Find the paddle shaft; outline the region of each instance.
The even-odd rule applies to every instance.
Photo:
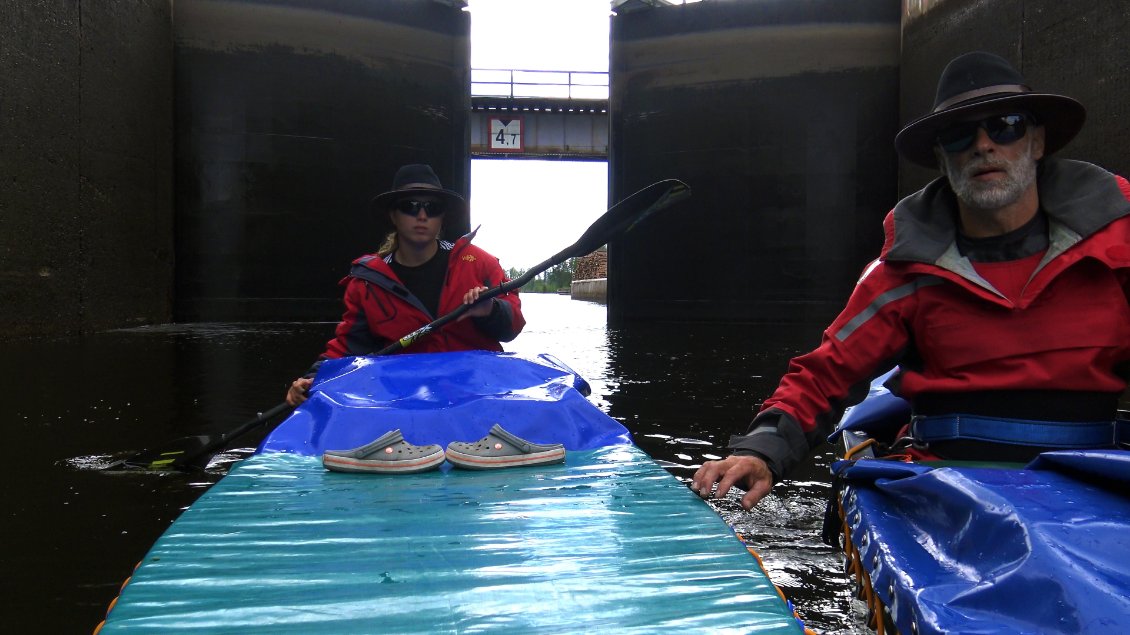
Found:
[[[516,278],[480,292],[478,302],[482,302],[517,289],[532,281],[536,276],[554,266],[563,262],[570,257],[574,250],[571,246]],[[459,318],[473,306],[465,304],[429,323],[372,354],[378,356],[395,353],[409,346],[418,339]]]
[[[246,432],[258,426],[266,423],[279,415],[284,414],[293,408],[288,402],[284,401],[263,412],[257,414],[257,416],[233,430],[218,436],[214,444],[208,450],[214,449],[242,435]]]

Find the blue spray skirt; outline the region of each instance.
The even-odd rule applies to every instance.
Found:
[[[848,556],[866,586],[865,595],[874,597],[901,634],[980,633],[1101,634],[1130,633],[1130,452],[1115,450],[1045,452],[1025,468],[954,466],[943,467],[868,458],[837,462],[832,470],[844,485],[839,498]],[[909,408],[876,384],[867,400],[849,411],[837,434],[865,434],[868,427],[891,431],[891,416],[905,424]]]
[[[474,441],[484,437],[495,422],[522,438],[540,443],[563,443],[568,451],[631,443],[628,430],[587,402],[588,385],[568,367],[548,354],[533,357],[477,351],[465,352],[346,358],[324,362],[308,400],[262,442],[258,452],[286,452],[320,457],[324,450],[348,449],[361,446],[391,430],[400,429],[407,441],[416,445],[437,444],[446,447],[451,441]]]
[[[157,542],[121,593],[101,632],[381,633],[493,632],[736,632],[798,633],[803,630],[757,562],[714,511],[630,442],[627,430],[589,403],[576,389],[584,386],[573,372],[551,359],[487,353],[448,353],[345,360],[325,365],[311,398],[263,442],[258,453],[237,465],[183,514]],[[357,446],[398,427],[413,444],[479,439],[495,423],[534,442],[562,442],[568,450],[565,464],[485,471],[444,468],[419,474],[378,475],[327,472],[319,463],[322,450]]]

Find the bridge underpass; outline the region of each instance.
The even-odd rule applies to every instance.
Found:
[[[503,69],[472,69],[472,111],[469,123],[471,134],[469,151],[472,159],[527,159],[607,162],[609,149],[608,76],[606,72],[550,71],[530,71]],[[602,302],[606,301],[607,252],[603,248],[576,260],[577,271],[572,282],[570,293],[573,297]]]
[[[594,160],[607,162],[609,142],[608,98],[608,76],[607,72],[537,71],[502,69],[472,69],[472,87],[470,129],[470,154],[472,158]]]

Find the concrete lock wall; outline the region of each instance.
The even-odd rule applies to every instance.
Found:
[[[430,162],[448,187],[466,194],[469,189],[469,17],[459,2],[296,0],[281,3],[211,0],[73,3],[1,0],[0,75],[4,82],[0,109],[0,297],[0,337],[76,332],[176,320],[274,319],[336,319],[340,314],[338,281],[353,258],[380,245],[367,209],[369,197],[388,188],[396,167],[407,162]]]
[[[86,331],[180,319],[336,319],[340,310],[336,284],[350,259],[378,246],[365,203],[387,187],[399,163],[429,161],[452,190],[469,192],[469,18],[458,2],[185,0],[84,3],[0,0],[0,176],[0,338]],[[1088,125],[1060,155],[1089,160],[1122,174],[1130,173],[1124,148],[1130,132],[1126,45],[1130,4],[1118,0],[870,0],[866,1],[722,0],[621,12],[612,21],[611,201],[660,178],[681,177],[696,189],[690,203],[638,226],[610,247],[611,320],[825,321],[841,306],[862,264],[878,253],[880,218],[897,197],[919,188],[933,173],[898,163],[890,145],[896,130],[929,108],[938,74],[952,55],[980,47],[1011,58],[1037,89],[1071,94],[1089,107]]]
[[[1070,95],[1082,102],[1088,111],[1087,122],[1080,135],[1056,155],[1093,162],[1121,175],[1130,174],[1130,155],[1124,150],[1130,143],[1130,85],[1125,80],[1130,74],[1130,48],[1126,34],[1130,28],[1130,3],[1122,0],[907,0],[903,11],[900,116],[904,123],[923,115],[932,107],[937,79],[947,62],[955,56],[969,50],[986,50],[1010,59],[1036,91]],[[904,195],[915,191],[938,174],[902,161],[900,165],[900,190]]]
[[[107,0],[97,3],[2,0],[0,12],[0,200],[0,338],[76,332],[167,321],[171,318],[173,259],[172,218],[172,77],[171,2],[167,0]]]
[[[891,142],[896,131],[900,11],[897,0],[820,1],[762,0],[743,2],[709,2],[619,13],[612,19],[610,196],[614,201],[651,182],[671,176],[686,181],[695,193],[682,207],[646,221],[609,246],[609,318],[613,324],[653,319],[739,321],[828,321],[841,306],[865,263],[874,257],[882,243],[881,218],[896,200],[896,159]]]
[[[276,319],[338,319],[341,311],[339,281],[353,258],[375,251],[382,241],[367,207],[371,197],[390,188],[395,170],[404,163],[430,163],[446,187],[469,194],[469,15],[455,3],[406,0],[290,0],[281,4],[249,0],[178,0],[175,5],[177,141],[177,320]]]
[[[605,303],[607,296],[607,278],[594,279],[576,280],[571,283],[570,294],[571,298],[575,300],[581,300]]]

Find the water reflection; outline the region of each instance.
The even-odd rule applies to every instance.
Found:
[[[173,325],[109,332],[86,337],[1,343],[5,364],[0,376],[10,398],[3,418],[10,435],[0,500],[8,543],[0,558],[6,577],[4,595],[12,609],[7,622],[23,632],[90,632],[133,567],[178,514],[260,440],[261,430],[238,441],[202,474],[110,473],[87,468],[181,436],[229,430],[282,400],[287,382],[306,368],[332,334],[333,323]],[[603,305],[569,300],[565,295],[523,295],[529,326],[507,349],[533,353],[548,352],[566,362],[588,380],[593,389],[592,402],[631,429],[637,444],[685,482],[704,459],[722,457],[729,435],[744,431],[758,401],[770,393],[790,357],[816,343],[820,327],[756,328],[728,325],[654,325],[609,331]],[[754,512],[746,513],[731,499],[714,506],[739,531],[751,536],[775,582],[796,602],[809,625],[825,633],[863,633],[847,579],[839,573],[839,558],[818,540],[831,454],[824,452],[799,471],[796,480],[782,484]]]

